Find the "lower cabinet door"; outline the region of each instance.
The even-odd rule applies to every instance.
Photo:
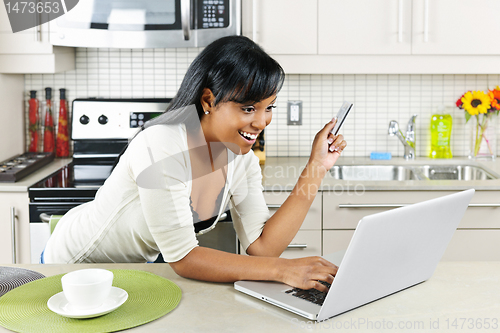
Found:
[[[326,255],[347,249],[350,241],[354,233],[354,230],[323,230],[323,254]]]
[[[444,254],[442,260],[445,261],[500,261],[500,230],[476,230],[458,229],[455,233]]]
[[[283,253],[280,257],[291,259],[304,257],[311,256],[320,256],[323,254],[321,253],[322,243],[321,230],[304,230],[300,229],[297,234],[288,247]]]
[[[456,231],[442,257],[441,261],[496,261],[500,260],[500,230],[471,230],[463,229]],[[323,254],[325,255],[347,249],[355,230],[323,230]]]

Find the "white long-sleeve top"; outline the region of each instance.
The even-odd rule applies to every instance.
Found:
[[[44,254],[44,263],[117,262],[141,262],[154,261],[161,251],[165,262],[175,262],[183,258],[194,248],[198,246],[190,203],[190,197],[192,186],[191,168],[186,129],[182,123],[178,125],[158,125],[152,126],[139,133],[131,142],[112,173],[98,191],[94,200],[76,207],[66,213],[58,223],[47,244]],[[263,196],[262,177],[258,159],[252,151],[244,155],[237,155],[228,150],[228,169],[219,216],[229,204],[235,229],[242,245],[245,249],[259,237],[266,222],[270,215]]]

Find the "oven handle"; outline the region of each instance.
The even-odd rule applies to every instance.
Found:
[[[45,223],[49,223],[50,221],[51,216],[45,213],[41,213],[40,216],[39,215],[41,221]]]
[[[115,158],[119,156],[119,154],[87,154],[75,153],[77,154],[73,154],[73,158],[80,159],[84,159],[89,158],[87,159],[102,158]]]

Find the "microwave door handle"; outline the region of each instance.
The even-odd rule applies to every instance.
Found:
[[[190,38],[190,14],[191,10],[190,5],[191,0],[181,0],[180,7],[181,5],[181,20],[182,28],[184,36],[184,40],[189,40]]]

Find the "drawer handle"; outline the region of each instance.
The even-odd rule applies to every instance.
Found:
[[[287,247],[287,248],[292,249],[298,249],[307,248],[307,244],[289,244]]]
[[[402,207],[407,205],[409,204],[339,204],[339,208],[397,208]]]
[[[398,208],[406,206],[411,204],[339,204],[339,208]],[[474,204],[469,204],[468,207],[480,207],[493,208],[500,207],[500,203],[493,203],[489,204],[487,203],[483,204],[479,203],[476,204],[472,203]]]
[[[281,204],[267,204],[267,207],[273,209],[279,209],[281,206]]]

